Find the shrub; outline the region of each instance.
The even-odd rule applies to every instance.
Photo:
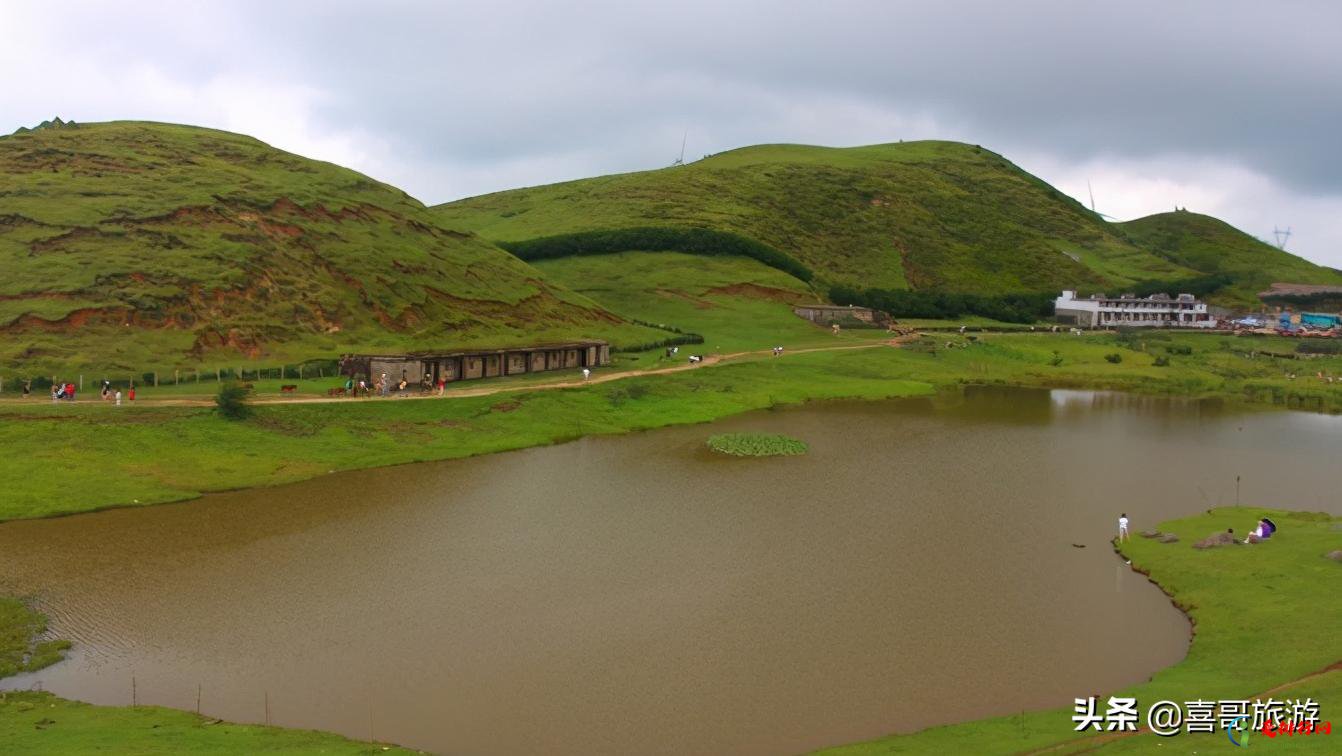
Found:
[[[752,239],[732,233],[703,228],[639,227],[563,234],[516,242],[501,242],[500,246],[524,261],[531,261],[582,255],[607,254],[636,250],[649,251],[673,251],[701,255],[735,255],[749,257],[808,282],[813,278],[813,272],[799,261],[782,251]]]
[[[1319,339],[1307,339],[1301,341],[1296,347],[1296,352],[1302,354],[1318,354],[1333,355],[1342,354],[1342,341]]]
[[[1165,350],[1168,354],[1177,355],[1191,355],[1193,350],[1190,346],[1184,345],[1176,345],[1174,346],[1167,346]]]
[[[711,436],[707,441],[707,446],[715,452],[732,456],[749,457],[784,456],[800,455],[806,453],[809,447],[805,442],[778,434],[754,433],[729,433]]]
[[[1061,354],[1058,350],[1053,350],[1053,356],[1051,359],[1049,364],[1055,367],[1061,366],[1063,363],[1063,358]]]
[[[886,312],[895,317],[951,319],[973,314],[1005,322],[1030,323],[1052,316],[1056,294],[1051,292],[1026,292],[997,295],[985,295],[950,292],[871,289],[859,289],[838,284],[830,289],[830,299],[838,305],[859,305]]]
[[[1153,365],[1157,367],[1164,367],[1169,365],[1169,361],[1168,357],[1164,356],[1159,356],[1154,359]]]
[[[251,414],[251,408],[247,402],[251,390],[241,383],[231,382],[222,385],[216,397],[216,403],[217,409],[221,416],[230,420],[242,420]]]
[[[1111,353],[1106,355],[1105,355],[1104,359],[1110,363],[1115,364],[1121,363],[1123,358],[1121,354],[1117,353]]]

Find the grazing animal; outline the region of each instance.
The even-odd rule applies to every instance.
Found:
[[[280,388],[281,392],[287,394],[293,393],[297,390],[297,385],[291,385],[282,385]]]

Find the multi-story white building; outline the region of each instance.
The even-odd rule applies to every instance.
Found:
[[[1180,294],[1175,299],[1166,294],[1156,294],[1142,299],[1128,293],[1115,298],[1099,294],[1086,298],[1078,298],[1074,290],[1065,290],[1055,301],[1055,315],[1059,322],[1081,327],[1113,328],[1122,326],[1137,327],[1214,328],[1217,320],[1208,312],[1207,305],[1190,294]]]

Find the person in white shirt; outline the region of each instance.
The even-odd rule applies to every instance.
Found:
[[[591,370],[585,367],[582,371],[583,380],[586,381],[590,378]]]
[[[1130,540],[1129,531],[1129,519],[1125,513],[1122,513],[1118,521],[1118,537],[1119,541]]]

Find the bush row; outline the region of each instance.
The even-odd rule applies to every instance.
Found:
[[[946,319],[975,315],[1012,323],[1031,323],[1044,318],[1052,318],[1056,293],[1048,292],[987,295],[946,292],[875,289],[859,289],[839,284],[830,290],[830,299],[837,304],[865,306],[886,312],[894,317]]]
[[[782,251],[752,239],[728,232],[702,228],[638,227],[573,233],[543,237],[517,242],[502,242],[498,245],[522,259],[528,261],[583,255],[606,254],[630,251],[673,251],[707,256],[732,255],[749,257],[809,283],[813,275],[805,265]]]

